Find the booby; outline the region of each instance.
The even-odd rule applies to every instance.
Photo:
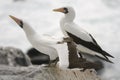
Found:
[[[37,34],[33,28],[32,30],[32,27],[30,25],[23,21],[22,20],[10,15],[11,18],[23,29],[26,34],[27,38],[34,48],[41,52],[50,56],[50,60],[55,60],[58,56],[59,58],[59,67],[64,68],[65,68],[65,69],[69,67],[69,52],[68,48],[67,43],[64,43],[70,40],[66,39],[68,40],[64,40],[64,38],[60,39],[59,37],[59,39],[51,37],[51,36]]]
[[[29,42],[31,43],[34,48],[43,53],[49,55],[51,61],[54,61],[58,56],[56,49],[53,47],[51,47],[51,45],[56,44],[59,40],[56,39],[50,36],[44,35],[40,35],[27,23],[23,21],[22,20],[10,15],[11,18],[23,29]]]
[[[61,29],[63,33],[66,37],[71,37],[76,44],[77,44],[77,48],[80,53],[86,53],[92,55],[93,55],[108,62],[112,63],[113,62],[109,60],[108,57],[110,57],[114,58],[113,56],[109,54],[101,48],[91,34],[86,31],[78,26],[77,24],[73,22],[75,17],[75,12],[73,8],[71,7],[61,7],[63,8],[54,9],[52,10],[56,12],[60,12],[64,13],[65,16],[61,19],[60,24]]]

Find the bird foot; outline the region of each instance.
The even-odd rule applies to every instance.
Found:
[[[65,37],[67,38],[63,38],[63,41],[56,42],[59,44],[62,44],[66,42],[70,43],[71,41],[72,43],[73,39],[69,37]]]
[[[47,67],[55,67],[57,63],[59,60],[58,56],[55,60],[51,60],[49,63]]]
[[[88,68],[84,68],[79,71],[83,72],[87,70],[87,69]]]
[[[63,39],[60,43],[59,41],[58,44],[62,44],[66,42],[72,42],[74,40],[72,38],[68,37],[64,38]]]
[[[63,41],[59,42],[61,41],[57,42],[57,44],[63,44],[65,42]]]
[[[68,37],[62,39],[64,40],[62,41],[67,42],[72,42],[74,40],[72,38]]]

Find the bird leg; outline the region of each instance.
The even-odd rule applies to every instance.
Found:
[[[62,39],[64,40],[62,41],[67,42],[72,42],[74,40],[72,38],[68,37]]]
[[[48,65],[48,67],[49,67],[53,66],[54,68],[59,60],[59,58],[58,56],[55,60],[51,60]]]
[[[63,44],[64,42],[65,41],[61,41],[57,42],[57,44]]]
[[[56,67],[57,62],[59,61],[59,57],[58,57],[54,60],[53,61],[53,62]]]
[[[59,42],[58,43],[58,44],[62,44],[66,42],[72,42],[74,40],[72,38],[68,37],[64,38],[63,39],[63,40]]]

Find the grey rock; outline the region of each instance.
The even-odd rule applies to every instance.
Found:
[[[89,80],[87,79],[92,80],[99,80],[101,79],[97,76],[95,71],[93,69],[91,73],[91,70],[86,70],[83,72],[82,72],[78,70],[64,70],[63,68],[63,70],[59,68],[59,65],[49,67],[45,66],[38,66],[36,65],[32,66],[30,60],[26,54],[25,54],[19,49],[11,47],[4,47],[6,48],[0,47],[0,61],[1,59],[0,64],[0,80]]]
[[[25,54],[19,49],[11,47],[0,47],[0,65],[4,65],[15,66],[27,66],[31,65],[31,63],[29,57]]]
[[[78,70],[63,70],[57,67],[58,66],[54,67],[51,67],[37,66],[21,67],[4,66],[3,66],[4,65],[0,66],[0,80],[99,80],[101,79],[97,76],[95,71],[93,70],[87,70],[83,72],[82,72]]]
[[[3,76],[4,75],[0,76],[0,80],[36,80],[32,78],[25,78],[21,76],[11,76],[7,75]]]

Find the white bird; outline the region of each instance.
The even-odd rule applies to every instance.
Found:
[[[21,20],[15,17],[10,15],[11,18],[23,29],[25,33],[27,38],[34,48],[43,53],[49,55],[50,59],[51,60],[55,60],[58,56],[56,49],[48,45],[51,45],[56,43],[58,43],[56,42],[60,40],[57,40],[49,36],[45,35],[39,35],[30,25],[25,22],[24,22]]]
[[[96,57],[100,57],[99,58],[112,63],[108,58],[108,57],[112,57],[113,59],[113,56],[109,54],[105,51],[98,45],[96,41],[92,36],[91,34],[87,32],[83,29],[79,27],[75,22],[74,24],[75,13],[74,9],[71,7],[61,7],[63,8],[54,9],[53,11],[57,12],[61,12],[64,13],[65,16],[61,19],[60,24],[60,26],[64,35],[67,37],[68,37],[68,36],[72,38],[75,43],[77,44],[77,48],[80,53],[85,53],[96,56]]]
[[[59,66],[63,68],[67,68],[69,65],[68,51],[68,47],[66,43],[62,44],[58,43],[61,42],[65,41],[64,40],[53,38],[50,36],[37,34],[35,31],[36,30],[31,29],[33,28],[25,22],[13,16],[9,16],[24,30],[24,31],[26,34],[26,36],[27,38],[34,48],[41,52],[50,56],[50,60],[55,60],[59,55]]]

